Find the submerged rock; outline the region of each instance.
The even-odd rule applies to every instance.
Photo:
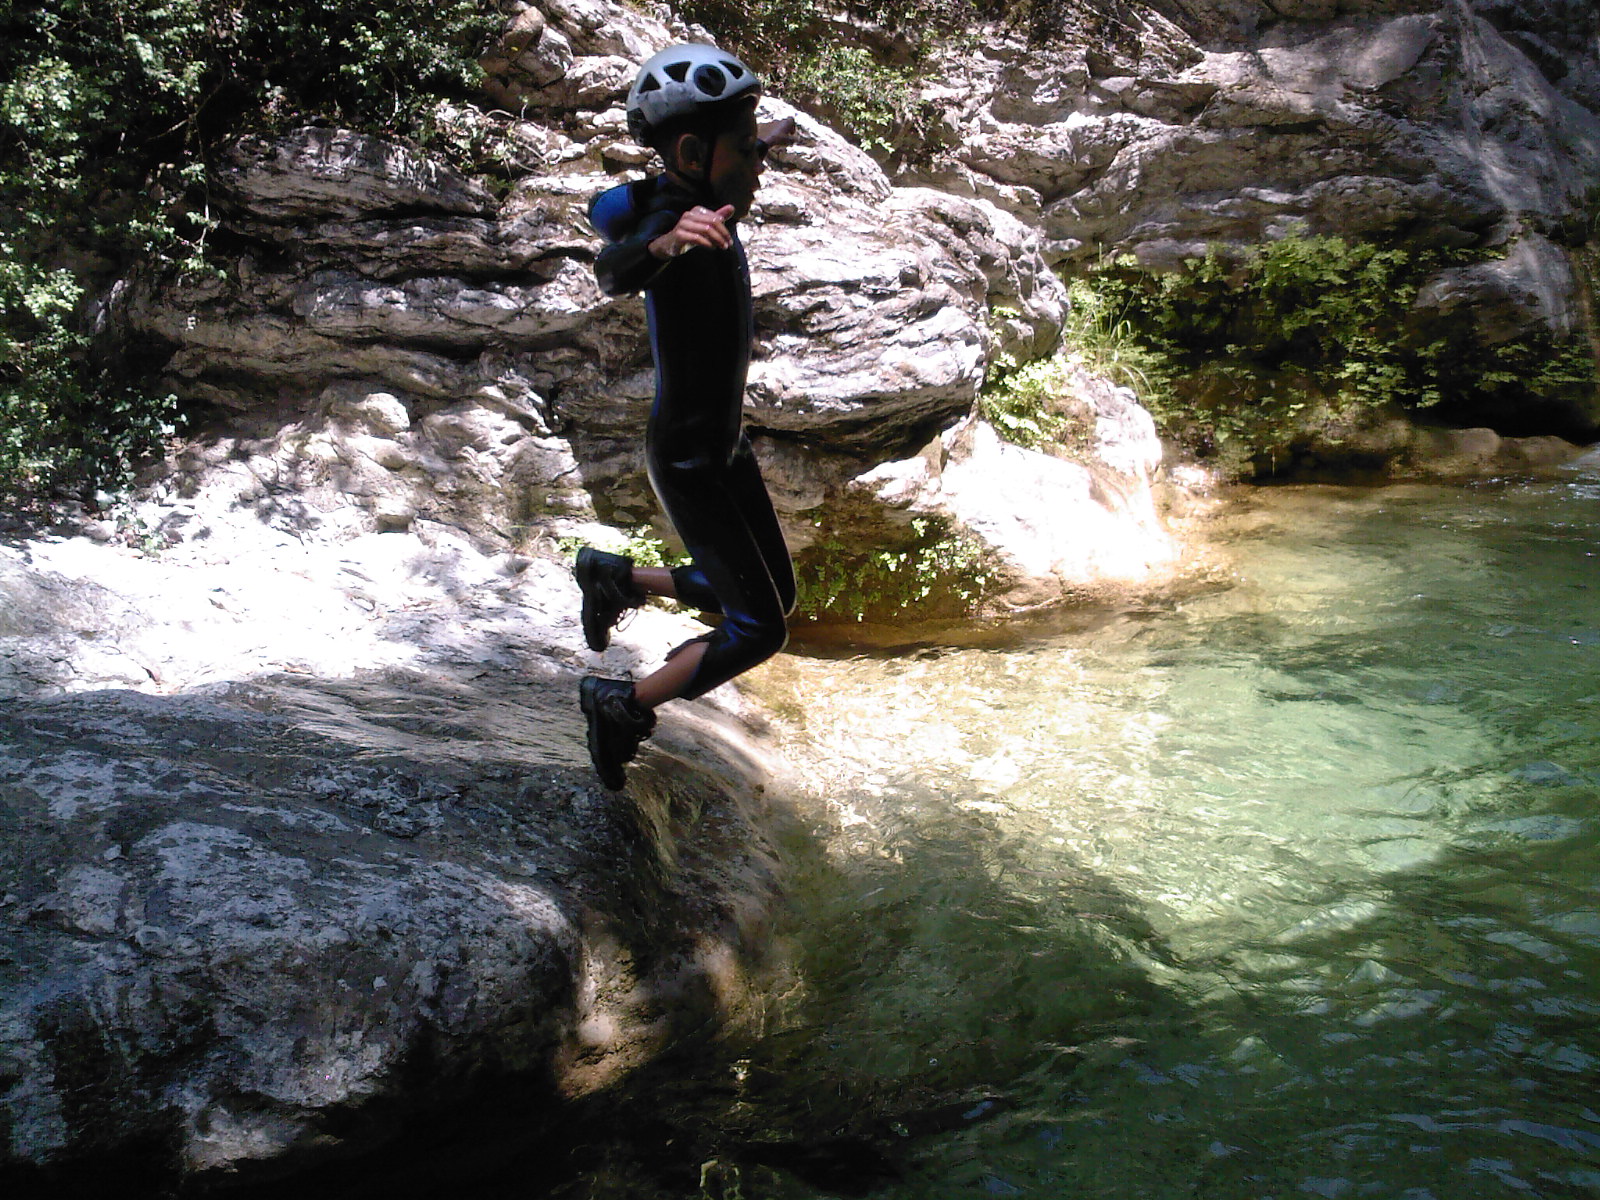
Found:
[[[1282,459],[1283,470],[1300,478],[1365,476],[1376,477],[1466,478],[1501,473],[1537,473],[1573,464],[1584,452],[1584,447],[1556,436],[1503,437],[1489,427],[1452,428],[1417,425],[1405,417],[1375,413],[1351,427],[1300,437]]]

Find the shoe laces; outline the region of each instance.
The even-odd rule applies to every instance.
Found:
[[[622,609],[616,620],[611,627],[612,632],[619,633],[625,630],[633,621],[635,616],[644,605],[640,604],[626,607]]]

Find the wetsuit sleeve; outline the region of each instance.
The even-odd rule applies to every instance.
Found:
[[[596,260],[595,268],[598,285],[607,295],[616,296],[639,291],[647,287],[667,265],[667,261],[656,258],[649,250],[649,243],[675,227],[679,216],[675,212],[654,213],[642,221],[634,235],[603,248]]]
[[[667,264],[650,253],[648,244],[676,226],[679,214],[673,211],[639,212],[635,185],[622,185],[599,194],[588,207],[591,225],[610,243],[598,255],[595,265],[596,278],[602,291],[608,295],[617,296],[639,291],[647,287]]]

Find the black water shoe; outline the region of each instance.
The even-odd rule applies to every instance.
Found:
[[[601,652],[607,648],[611,631],[626,610],[641,606],[646,598],[632,583],[632,559],[584,546],[577,554],[574,574],[582,593],[581,621],[586,642],[592,651]]]
[[[580,704],[587,721],[587,740],[592,762],[602,782],[611,790],[620,790],[625,784],[625,764],[634,758],[639,745],[655,729],[656,713],[635,700],[631,681],[586,676],[580,682]]]

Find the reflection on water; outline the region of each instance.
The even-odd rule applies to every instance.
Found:
[[[1577,475],[1556,482],[1365,490],[1287,489],[1260,494],[1236,537],[1238,585],[1159,612],[1010,647],[789,660],[812,786],[829,798],[834,818],[800,871],[793,935],[805,985],[775,1011],[770,1031],[718,1080],[683,1079],[678,1153],[717,1160],[683,1194],[814,1196],[1358,1197],[1569,1196],[1600,1194],[1600,884],[1600,571],[1600,480]],[[585,1194],[613,1194],[591,1174]]]

